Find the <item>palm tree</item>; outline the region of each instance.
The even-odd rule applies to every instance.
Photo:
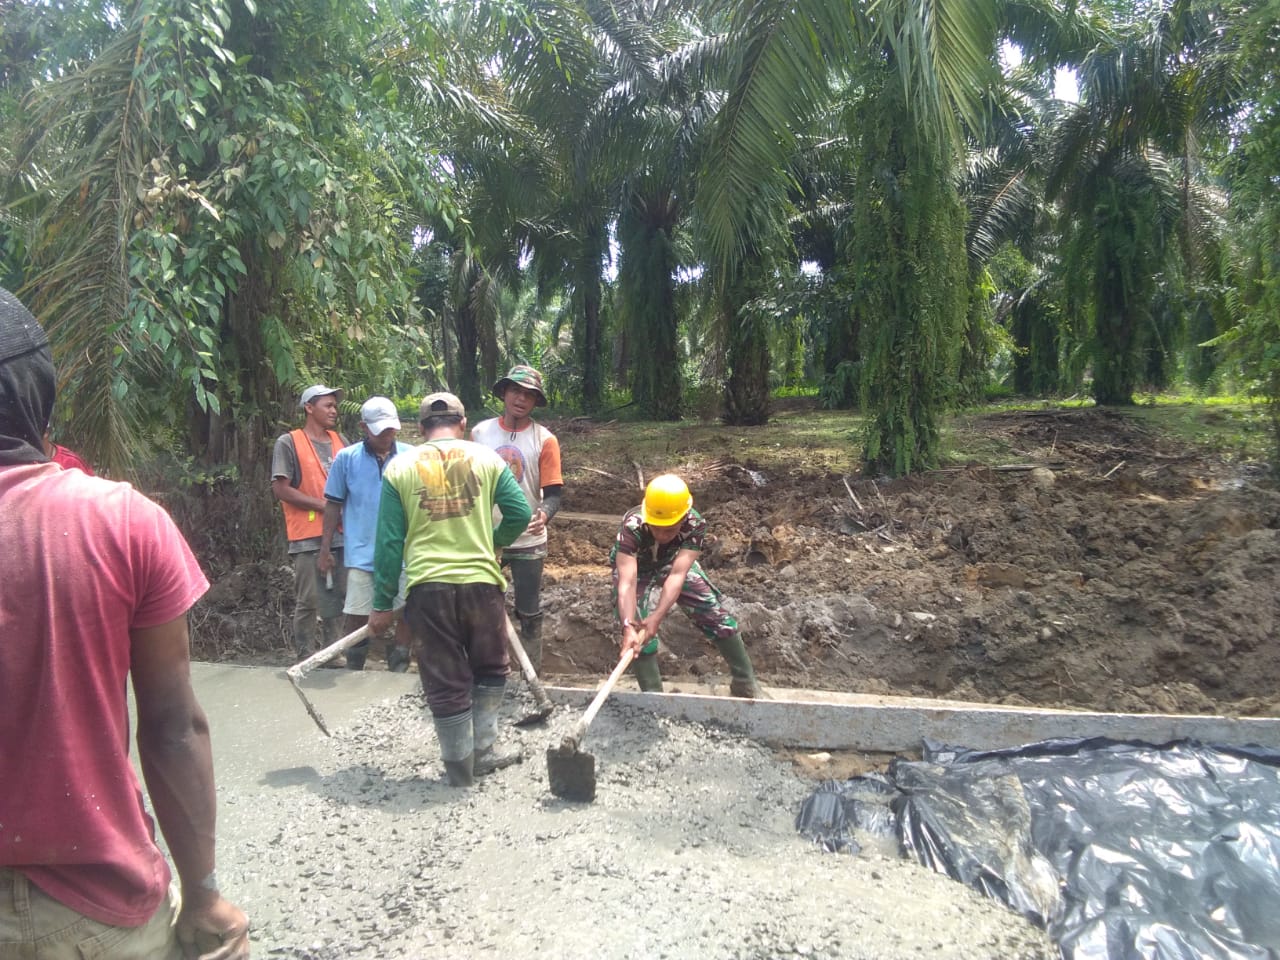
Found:
[[[1160,336],[1156,304],[1159,275],[1195,266],[1195,256],[1217,230],[1212,190],[1206,189],[1200,146],[1220,130],[1233,89],[1228,75],[1215,69],[1222,62],[1213,53],[1224,44],[1224,33],[1207,7],[1175,1],[1145,11],[1093,46],[1079,70],[1081,99],[1054,127],[1046,180],[1048,198],[1061,204],[1065,238],[1063,265],[1069,302],[1091,345],[1094,399],[1102,404],[1128,404],[1147,365],[1148,351],[1168,352],[1173,346]]]
[[[995,74],[996,4],[894,0],[863,8],[831,0],[765,1],[748,5],[717,5],[736,56],[729,91],[697,200],[713,256],[726,264],[739,260],[748,246],[775,246],[783,228],[773,216],[787,211],[788,166],[797,149],[797,138],[832,98],[834,78],[852,77],[867,90],[858,109],[849,114],[848,136],[858,143],[868,176],[857,198],[853,270],[864,355],[862,393],[871,416],[866,459],[898,473],[932,464],[938,447],[937,419],[944,408],[954,367],[954,339],[963,310],[963,222],[954,189],[954,159],[961,144],[961,122],[979,118],[978,96]]]

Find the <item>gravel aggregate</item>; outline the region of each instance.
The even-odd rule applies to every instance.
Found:
[[[410,695],[369,705],[333,733],[322,763],[272,771],[255,790],[220,791],[220,820],[235,829],[220,829],[219,872],[223,887],[252,917],[254,956],[300,958],[448,957],[651,958],[725,960],[803,957],[1040,959],[1059,956],[1044,934],[1005,907],[918,865],[872,853],[855,857],[826,854],[794,832],[793,817],[814,786],[764,747],[719,729],[659,718],[605,704],[582,747],[596,756],[597,798],[587,805],[557,799],[548,790],[545,750],[566,734],[580,714],[560,708],[546,725],[526,730],[504,724],[503,739],[521,744],[525,762],[483,778],[470,791],[448,787],[422,696]],[[532,702],[515,697],[506,704],[507,721],[522,715]]]

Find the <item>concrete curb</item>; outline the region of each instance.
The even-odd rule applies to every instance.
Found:
[[[770,745],[807,749],[848,750],[894,753],[918,750],[925,739],[976,749],[998,749],[1049,739],[1103,737],[1160,744],[1174,740],[1191,739],[1214,745],[1280,747],[1280,718],[1234,718],[1206,715],[1123,714],[1019,708],[950,701],[897,698],[848,698],[855,702],[828,702],[828,694],[817,694],[824,699],[779,699],[754,701],[685,693],[640,693],[623,691],[612,694],[604,709],[614,704],[648,711],[661,716],[721,725]],[[548,687],[552,699],[575,708],[585,707],[594,691],[563,687]],[[802,696],[807,692],[770,689],[771,696]]]

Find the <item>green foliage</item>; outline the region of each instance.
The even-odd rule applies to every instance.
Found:
[[[319,0],[291,0],[260,6],[220,0],[156,0],[131,7],[96,60],[38,87],[21,169],[35,187],[18,209],[30,218],[33,301],[47,319],[73,407],[97,417],[89,447],[101,461],[125,463],[129,442],[150,423],[174,425],[193,417],[192,447],[210,460],[261,458],[259,435],[271,428],[276,405],[311,377],[329,379],[338,368],[350,380],[378,384],[390,373],[403,380],[404,369],[389,351],[417,341],[410,238],[415,216],[448,210],[449,191],[406,116],[394,112],[395,92],[378,81],[370,40],[395,24],[375,10],[366,15]],[[63,291],[79,287],[97,290],[97,301],[69,301]]]
[[[1234,185],[1231,239],[1225,300],[1234,325],[1225,333],[1206,345],[1221,346],[1243,371],[1247,390],[1261,400],[1271,424],[1272,443],[1271,458],[1273,472],[1280,476],[1280,87],[1275,52],[1280,36],[1280,0],[1269,0],[1261,4],[1235,6],[1233,26],[1240,40],[1236,65],[1251,99],[1241,118],[1238,142],[1228,162]]]
[[[965,405],[977,402],[985,395],[992,361],[999,347],[1003,331],[994,324],[994,300],[998,290],[989,272],[984,268],[970,278],[967,311],[964,321],[958,363],[956,402]]]
[[[820,384],[818,393],[820,405],[826,409],[850,409],[855,407],[861,392],[861,363],[857,361],[845,360],[838,364],[833,372],[824,376]]]
[[[1012,385],[1014,391],[1023,396],[1045,396],[1054,394],[1061,386],[1059,364],[1061,316],[1060,306],[1047,283],[1037,282],[1028,288],[1017,292],[1010,309],[1010,333],[1014,346]]]
[[[301,62],[291,56],[262,73],[262,45],[315,54],[314,34],[294,33],[309,14],[304,4],[272,4],[233,28],[231,4],[220,0],[204,0],[203,4],[158,5],[144,27],[136,76],[157,149],[137,188],[140,202],[130,247],[132,289],[128,319],[135,348],[158,353],[161,365],[180,371],[199,407],[219,412],[222,403],[243,400],[233,383],[243,351],[218,351],[227,334],[227,300],[256,284],[267,285],[265,305],[278,303],[264,330],[264,355],[278,384],[294,387],[298,360],[370,373],[384,363],[379,350],[388,316],[397,313],[413,321],[407,233],[397,208],[434,209],[442,197],[418,144],[407,138],[402,121],[388,111],[386,92],[362,82],[358,64],[341,58],[358,37],[342,32],[366,29],[356,20],[328,22],[330,62]],[[327,341],[337,349],[306,349]]]

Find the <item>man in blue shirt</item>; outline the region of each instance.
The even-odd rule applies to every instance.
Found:
[[[401,425],[395,405],[386,397],[369,397],[360,410],[364,442],[343,448],[334,458],[324,488],[325,505],[322,540],[317,565],[322,574],[332,570],[336,562],[330,551],[330,542],[340,525],[344,534],[347,587],[344,609],[346,632],[350,633],[366,623],[372,610],[374,549],[383,472],[387,464],[395,455],[411,450],[412,446],[397,440]],[[400,617],[395,626],[394,646],[388,650],[388,668],[394,672],[405,672],[409,665],[410,632]],[[346,652],[347,669],[362,670],[371,645],[367,638]],[[399,611],[405,604],[404,575],[393,609]]]

